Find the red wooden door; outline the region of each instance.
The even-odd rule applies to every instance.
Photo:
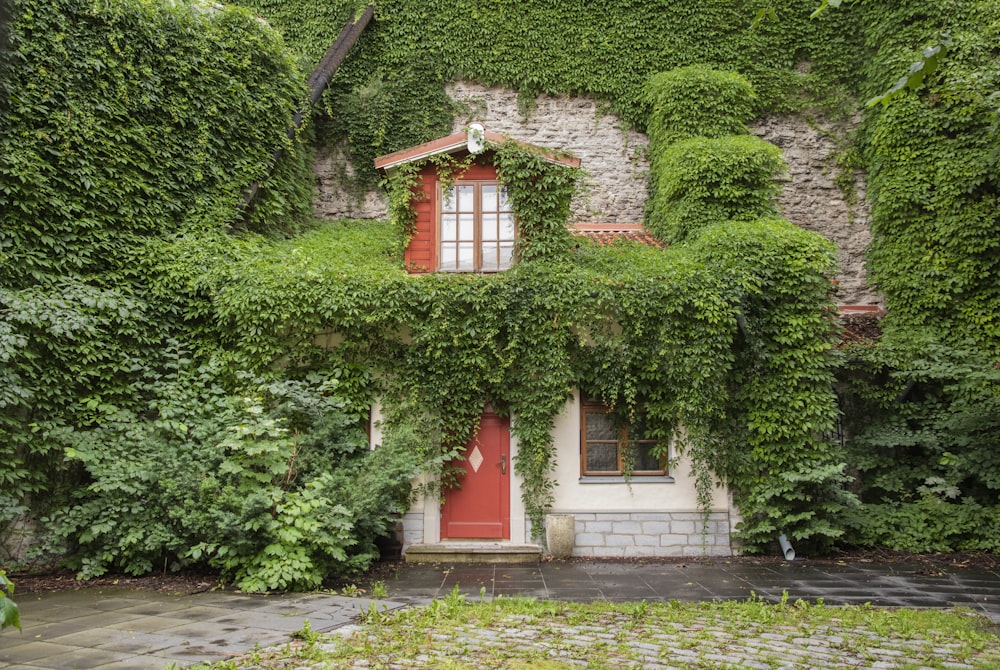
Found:
[[[464,456],[454,464],[466,471],[459,479],[460,488],[453,488],[445,492],[445,500],[441,513],[441,539],[510,539],[509,487],[510,459],[510,443],[509,420],[492,413],[483,413],[479,433],[468,443]]]

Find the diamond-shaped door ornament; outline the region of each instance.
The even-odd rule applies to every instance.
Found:
[[[472,467],[474,472],[478,472],[478,471],[484,461],[483,457],[477,445],[470,454],[468,458],[469,462]]]

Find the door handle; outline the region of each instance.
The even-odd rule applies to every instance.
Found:
[[[505,475],[507,471],[507,459],[506,455],[501,455],[501,459],[500,463],[501,469],[501,475]]]

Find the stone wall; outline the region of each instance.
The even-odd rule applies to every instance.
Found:
[[[317,152],[314,164],[316,191],[313,203],[313,211],[317,217],[331,220],[341,218],[370,219],[381,219],[386,217],[388,202],[383,192],[379,188],[365,193],[358,193],[345,185],[354,172],[342,146],[320,148]]]
[[[572,552],[573,556],[588,557],[671,557],[728,556],[733,554],[730,542],[730,520],[727,512],[712,512],[703,530],[701,512],[655,512],[559,513],[573,515],[575,524],[575,545]],[[404,552],[406,547],[427,542],[423,535],[424,513],[409,511],[402,518]]]
[[[624,128],[617,116],[607,113],[591,98],[539,96],[525,118],[518,109],[516,93],[507,89],[487,88],[470,82],[458,82],[448,88],[448,94],[466,108],[466,113],[456,119],[453,131],[461,130],[470,122],[481,122],[487,129],[539,146],[567,151],[579,158],[586,175],[582,197],[572,204],[572,222],[603,223],[638,223],[642,221],[647,192],[649,164],[646,155],[648,140],[643,134]]]
[[[590,98],[539,96],[525,117],[518,108],[517,94],[513,90],[486,87],[468,82],[459,82],[448,87],[448,94],[464,108],[453,124],[456,131],[477,120],[490,130],[541,146],[567,150],[580,158],[586,175],[584,195],[573,204],[573,222],[641,223],[647,194],[648,168],[646,135],[624,128],[619,120]],[[857,203],[849,204],[834,180],[838,172],[834,160],[838,142],[852,125],[811,121],[801,117],[774,117],[753,123],[751,132],[781,148],[789,169],[779,200],[783,216],[795,224],[824,235],[837,245],[840,267],[836,302],[847,305],[881,305],[881,297],[866,284],[863,257],[870,238],[864,180],[859,175],[854,179]],[[314,207],[319,217],[384,218],[387,204],[380,191],[356,196],[339,186],[351,169],[340,148],[321,150],[316,163],[318,193]]]
[[[853,125],[812,121],[793,116],[769,118],[755,122],[750,129],[753,134],[781,148],[788,167],[788,179],[784,182],[779,202],[783,216],[796,225],[822,234],[837,245],[839,265],[837,303],[847,305],[882,305],[882,299],[866,282],[864,259],[865,250],[870,241],[869,214],[865,194],[865,182],[861,175],[854,175],[855,203],[849,203],[835,181],[838,172],[835,162],[837,143]]]
[[[701,512],[594,513],[575,513],[576,539],[572,555],[584,557],[661,557],[728,556],[733,554],[730,545],[730,526],[728,514],[724,512],[712,512],[703,530]]]

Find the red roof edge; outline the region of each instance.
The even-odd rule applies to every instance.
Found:
[[[881,316],[885,314],[885,310],[881,307],[877,305],[837,305],[838,312],[842,315],[871,314]]]
[[[432,141],[377,157],[374,161],[375,168],[379,170],[388,170],[403,164],[412,162],[432,156],[447,153],[455,153],[467,147],[467,132],[458,132]],[[520,148],[535,153],[552,162],[562,164],[571,167],[580,167],[580,159],[559,151],[516,140],[513,140]],[[484,138],[491,144],[503,144],[512,140],[508,136],[487,130],[484,134]]]
[[[612,223],[608,222],[596,223],[577,222],[568,227],[572,235],[588,238],[600,246],[607,246],[622,240],[629,240],[653,247],[662,248],[668,246],[647,231],[641,223]]]
[[[634,231],[643,231],[645,229],[642,223],[621,223],[599,222],[578,222],[571,225],[574,230],[585,232],[611,232]]]

